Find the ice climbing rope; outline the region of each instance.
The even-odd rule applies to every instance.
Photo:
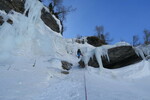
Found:
[[[85,72],[85,68],[84,71],[84,86],[85,96],[85,100],[87,100],[87,92],[86,81]]]

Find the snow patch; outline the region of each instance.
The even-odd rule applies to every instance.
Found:
[[[57,68],[61,70],[62,68],[62,64],[60,60],[56,59],[52,58],[54,59],[49,60],[50,66],[49,67]]]
[[[119,42],[114,45],[116,46],[131,46],[129,43],[125,42]]]

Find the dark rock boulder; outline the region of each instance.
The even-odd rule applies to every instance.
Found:
[[[25,10],[24,6],[25,2],[25,0],[0,0],[0,10],[3,10],[7,13],[12,10],[14,10],[15,11],[23,14]],[[49,27],[54,31],[59,33],[63,30],[59,30],[61,29],[54,18],[53,18],[52,14],[48,12],[43,8],[41,12],[42,12],[41,17],[41,18],[45,24]],[[3,20],[2,16],[0,16],[0,25],[2,25],[4,21]],[[11,25],[12,23],[12,21],[8,20],[7,23],[8,21]],[[26,15],[27,16],[28,16],[27,12]]]
[[[109,49],[108,48],[108,53],[110,61],[110,63],[106,57],[102,57],[102,60],[104,68],[115,69],[115,68],[119,68],[129,65],[133,64],[142,60],[142,58],[138,56],[137,55],[134,50],[131,46],[119,46],[121,47],[117,47]],[[92,66],[98,68],[99,66],[96,58],[94,54],[92,59],[91,57],[88,63],[89,66]],[[84,67],[86,65],[82,64],[85,62],[81,61],[79,62],[80,66]]]
[[[85,66],[85,64],[83,60],[81,60],[78,62],[81,68],[84,68]]]
[[[5,10],[6,14],[7,13],[11,10],[13,10],[17,12],[23,13],[24,11],[24,5],[25,1],[23,0],[0,0],[0,10]]]
[[[104,67],[109,68],[118,68],[133,64],[138,62],[142,60],[142,58],[138,56],[137,55],[135,52],[135,50],[130,46],[121,46],[119,47],[113,48],[108,50],[108,54],[110,58],[110,62],[109,63],[107,59],[106,61],[106,57],[105,60],[103,57],[102,61],[103,59],[103,63]]]
[[[46,25],[52,29],[52,30],[57,32],[60,33],[61,31],[59,27],[59,26],[56,21],[50,13],[48,12],[43,8],[41,12],[42,14],[41,13],[41,18]]]
[[[63,70],[60,72],[63,74],[69,74],[69,71]]]
[[[70,70],[72,65],[72,64],[66,61],[61,61],[62,65],[62,68],[66,70]]]
[[[104,42],[97,37],[95,36],[89,36],[91,37],[87,37],[87,43],[92,45],[96,47],[98,47],[105,44]]]
[[[13,21],[10,19],[9,19],[6,21],[10,24],[13,24]]]
[[[17,12],[23,13],[24,11],[24,2],[25,4],[24,0],[0,0],[0,10],[4,10],[7,14],[10,10],[13,10]],[[4,17],[0,16],[0,25],[2,25],[4,23],[3,18]],[[11,24],[13,23],[13,21],[9,19],[6,21]]]
[[[3,18],[4,17],[0,16],[0,25],[2,25],[4,23]],[[10,19],[9,19],[6,21],[10,24],[13,24],[13,21]]]
[[[4,23],[3,18],[4,17],[0,16],[0,25],[2,25]]]

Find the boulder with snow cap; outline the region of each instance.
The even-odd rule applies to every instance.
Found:
[[[108,49],[109,62],[107,58],[107,57],[102,56],[101,59],[102,57],[102,61],[103,67],[111,69],[119,68],[129,65],[133,64],[142,60],[142,58],[138,56],[137,55],[132,47],[133,46],[118,46],[120,47],[116,47]],[[88,62],[88,66],[91,66],[97,68],[99,67],[99,64],[95,55],[95,54],[92,55],[94,56],[90,58]],[[86,65],[84,64],[80,65],[83,67],[83,65]],[[83,63],[85,62],[79,61]],[[81,64],[80,62],[79,64]]]

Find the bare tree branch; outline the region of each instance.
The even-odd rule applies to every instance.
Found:
[[[113,41],[114,40],[109,38],[109,33],[107,32],[108,33],[104,33],[104,26],[96,26],[95,28],[96,34],[99,39],[103,41],[104,44],[107,44]]]
[[[149,43],[150,45],[150,31],[145,29],[144,32],[144,44],[148,45]]]
[[[140,45],[139,38],[139,36],[138,35],[134,35],[133,38],[133,46],[136,46]]]

